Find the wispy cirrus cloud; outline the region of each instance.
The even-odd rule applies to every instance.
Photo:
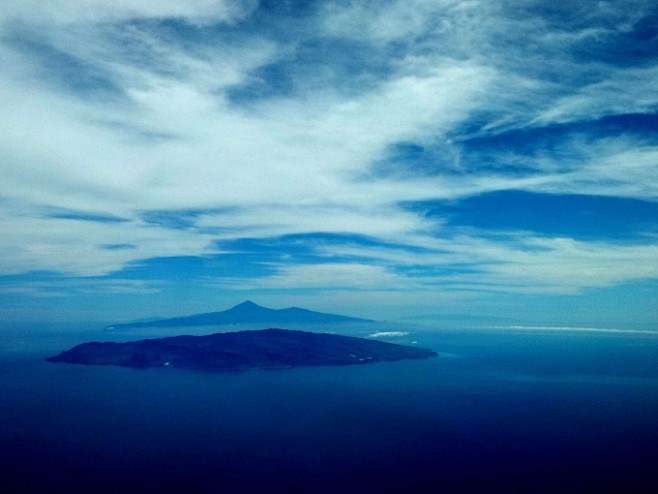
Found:
[[[501,236],[494,240],[464,235],[424,243],[422,250],[410,251],[407,246],[366,246],[354,244],[319,245],[316,251],[317,259],[315,263],[290,265],[286,263],[270,266],[275,272],[258,280],[255,285],[242,279],[236,283],[245,287],[289,288],[309,286],[331,290],[338,288],[403,291],[408,290],[460,291],[464,290],[497,292],[574,294],[591,287],[603,287],[636,280],[655,279],[658,275],[658,247],[654,245],[614,245],[602,242],[581,242],[566,238],[545,238],[519,233]]]
[[[645,225],[620,246],[610,233],[604,240],[557,236],[536,222],[528,231],[455,227],[449,213],[431,215],[408,204],[438,201],[455,204],[472,197],[506,191],[560,195],[588,195],[629,198],[651,202],[658,198],[658,143],[651,121],[640,117],[655,114],[658,102],[652,89],[658,68],[651,22],[658,13],[651,1],[599,2],[595,5],[546,4],[538,1],[385,1],[372,4],[332,1],[273,7],[253,1],[144,2],[56,1],[44,5],[11,0],[0,6],[0,93],[4,125],[0,134],[0,226],[9,233],[0,239],[0,273],[50,272],[72,277],[119,276],[125,270],[159,258],[221,256],[232,241],[323,234],[352,236],[354,244],[319,247],[304,239],[315,261],[296,261],[293,250],[266,274],[247,278],[224,272],[223,277],[233,288],[275,290],[296,286],[314,290],[350,288],[366,292],[384,286],[411,293],[481,291],[569,293],[655,277],[656,252],[648,239],[654,225]]]
[[[212,236],[205,234],[186,235],[184,231],[145,224],[138,221],[113,221],[60,217],[34,217],[20,209],[11,209],[0,216],[0,229],[4,232],[10,232],[2,243],[0,249],[3,259],[0,274],[5,275],[45,271],[77,276],[88,276],[103,275],[118,271],[134,262],[155,257],[164,257],[186,255],[192,252],[199,254],[219,252],[212,245]]]
[[[136,19],[149,19],[162,20],[171,18],[180,19],[195,23],[208,24],[219,22],[233,22],[249,14],[257,5],[257,1],[231,0],[198,0],[183,3],[170,0],[155,1],[147,0],[136,3],[129,0],[110,1],[106,0],[87,0],[80,2],[69,0],[54,0],[46,3],[30,0],[24,1],[6,0],[1,11],[4,20],[15,22],[22,21],[29,24],[42,23],[51,23],[67,25],[81,23],[105,23],[130,21]]]

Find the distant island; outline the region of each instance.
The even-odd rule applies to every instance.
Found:
[[[372,320],[318,312],[296,307],[281,309],[272,309],[258,305],[250,301],[246,301],[225,311],[198,314],[173,318],[153,319],[109,325],[105,329],[109,330],[139,328],[172,327],[185,327],[215,325],[244,324],[263,324],[281,326],[285,326],[293,323],[298,324],[325,324],[348,323],[371,323],[376,322]]]
[[[422,359],[437,356],[437,352],[427,349],[334,334],[281,329],[264,329],[212,334],[201,336],[178,336],[121,343],[111,342],[96,342],[84,343],[47,359],[51,362],[60,362],[89,365],[111,365],[138,368],[164,367],[185,368],[209,371],[232,371],[254,369],[281,369],[302,366],[341,365],[361,364],[408,359]]]

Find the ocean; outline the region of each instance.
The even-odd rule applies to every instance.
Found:
[[[0,327],[0,492],[18,492],[179,492],[192,493],[241,492],[396,492],[503,493],[658,492],[658,333],[477,329],[416,331],[389,341],[432,348],[440,353],[439,358],[339,367],[296,368],[287,370],[209,373],[167,368],[143,370],[44,362],[45,358],[84,341],[111,339],[93,327],[11,326]]]

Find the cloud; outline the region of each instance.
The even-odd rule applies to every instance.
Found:
[[[255,280],[227,275],[222,283],[238,289],[406,290],[423,295],[451,290],[459,297],[475,290],[550,293],[580,293],[584,289],[658,277],[655,246],[647,244],[646,232],[624,245],[541,235],[541,225],[533,232],[491,232],[451,227],[449,217],[429,216],[408,204],[426,201],[455,201],[493,191],[519,190],[552,194],[585,194],[653,200],[658,196],[658,141],[647,132],[624,126],[619,130],[601,130],[601,121],[627,113],[654,114],[658,103],[652,89],[658,66],[638,32],[652,12],[651,2],[633,1],[630,9],[609,1],[590,6],[545,6],[543,2],[424,1],[323,2],[286,18],[252,2],[205,0],[194,2],[34,2],[9,0],[0,7],[0,97],[4,124],[0,136],[0,228],[13,234],[0,240],[0,274],[46,271],[85,277],[108,275],[157,257],[222,255],[221,244],[244,238],[259,239],[321,233],[369,239],[370,243],[312,244],[314,262],[269,263],[269,274]],[[399,149],[417,149],[427,160],[423,165]]]
[[[420,237],[422,250],[411,251],[406,247],[393,247],[379,246],[368,248],[356,245],[344,245],[319,246],[319,255],[372,262],[390,269],[397,267],[397,275],[381,286],[391,290],[404,289],[447,291],[481,291],[527,293],[554,293],[569,294],[580,293],[587,288],[610,286],[635,280],[655,279],[658,275],[658,247],[654,245],[627,245],[608,242],[587,242],[564,238],[539,237],[520,233],[499,233],[496,239],[488,239],[465,235],[458,235],[441,239]]]
[[[22,21],[26,23],[38,23],[43,24],[52,23],[61,24],[123,22],[135,19],[182,19],[197,24],[210,24],[218,22],[233,22],[249,14],[256,5],[256,1],[226,0],[195,0],[184,2],[178,2],[174,0],[147,0],[136,2],[129,0],[85,0],[81,1],[65,0],[52,0],[46,3],[32,0],[7,0],[0,11],[3,19],[11,22]]]
[[[267,288],[272,289],[291,289],[318,288],[323,289],[329,287],[333,290],[339,289],[362,290],[400,290],[413,281],[404,279],[384,267],[373,265],[354,263],[322,263],[318,264],[306,264],[284,265],[275,266],[275,274],[252,281],[239,280],[237,287],[241,289]]]
[[[611,333],[628,334],[653,335],[658,334],[658,331],[652,330],[637,330],[629,329],[607,328],[580,327],[568,326],[522,326],[516,325],[514,326],[502,326],[498,327],[494,326],[493,328],[498,329],[525,331],[561,331],[593,333],[600,333],[607,334]]]
[[[77,296],[96,295],[115,295],[119,294],[130,295],[139,295],[155,293],[160,291],[164,285],[162,282],[149,282],[142,280],[118,279],[90,278],[81,279],[73,277],[66,280],[21,281],[17,280],[6,282],[0,285],[0,293],[5,295],[18,294],[31,297],[46,298],[58,298],[69,297],[73,294]]]
[[[16,208],[0,215],[0,230],[13,233],[0,244],[0,253],[3,259],[0,274],[9,275],[28,272],[47,271],[80,276],[91,276],[108,274],[140,261],[156,257],[183,256],[192,252],[199,254],[219,252],[211,245],[212,237],[205,234],[186,235],[183,231],[155,226],[136,221],[122,222],[93,221],[65,218],[32,217]],[[131,248],[108,248],[108,245],[125,245],[125,239],[130,239]]]
[[[380,331],[367,335],[371,338],[384,338],[399,337],[406,336],[410,333],[407,332],[399,331]]]
[[[356,2],[327,2],[323,8],[323,26],[327,33],[339,37],[345,37],[369,41],[381,45],[414,39],[421,35],[438,28],[439,34],[450,30],[450,24],[461,19],[460,14],[485,5],[481,2],[461,2],[453,0],[444,0],[436,2],[429,2],[425,0],[414,0],[409,2],[391,1],[368,5]],[[445,22],[440,22],[442,16]]]
[[[533,123],[535,125],[542,125],[554,123],[562,123],[581,120],[595,120],[607,115],[635,113],[653,113],[658,105],[658,97],[652,89],[652,83],[658,75],[658,65],[647,67],[615,69],[608,69],[608,73],[598,81],[586,85],[576,91],[555,100],[552,105],[538,115]]]

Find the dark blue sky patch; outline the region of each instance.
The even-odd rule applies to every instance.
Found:
[[[516,129],[496,134],[480,135],[470,138],[459,139],[458,133],[455,137],[462,145],[461,163],[467,168],[476,166],[479,172],[489,170],[511,176],[522,176],[535,174],[544,170],[537,170],[534,161],[535,157],[551,156],[551,163],[560,163],[565,170],[580,164],[583,157],[575,154],[570,142],[575,139],[593,142],[599,139],[611,137],[626,137],[648,145],[658,144],[658,114],[644,114],[632,113],[607,116],[596,120],[574,122],[538,127]],[[465,134],[474,130],[464,128]]]
[[[170,22],[178,26],[177,30],[166,21],[160,21],[139,19],[117,26],[105,34],[120,52],[122,60],[127,64],[157,74],[166,78],[176,79],[180,78],[181,67],[171,63],[169,50],[153,50],[153,44],[155,40],[162,45],[176,47],[177,50],[193,52],[200,43],[199,29],[173,20]],[[148,32],[148,36],[143,35]]]
[[[580,121],[536,127],[516,129],[497,134],[481,135],[461,140],[466,148],[484,151],[493,151],[505,149],[513,149],[520,153],[530,153],[535,149],[551,150],[552,147],[561,143],[568,137],[578,135],[586,135],[591,138],[608,136],[627,135],[638,136],[658,143],[658,113],[631,113],[606,116],[595,120]],[[458,133],[454,137],[459,138]]]
[[[196,232],[201,230],[210,232],[222,230],[219,228],[213,228],[201,229],[196,226],[197,220],[204,215],[209,214],[216,214],[228,211],[228,208],[214,208],[210,209],[189,209],[173,210],[143,211],[140,215],[142,220],[146,223],[172,229],[187,230],[194,229]],[[235,210],[235,207],[230,210]]]
[[[248,258],[252,258],[271,261],[278,260],[283,256],[294,255],[296,259],[305,258],[312,256],[313,250],[307,243],[295,238],[286,236],[287,237],[259,238],[243,238],[234,240],[218,242],[218,248]]]
[[[554,83],[556,87],[564,87],[570,95],[574,88],[601,81],[608,77],[610,68],[648,67],[654,65],[658,55],[657,43],[655,35],[657,8],[649,2],[634,2],[630,4],[613,0],[609,2],[491,2],[497,4],[505,18],[510,21],[507,33],[502,33],[488,46],[483,47],[483,56],[489,58],[500,58],[500,62],[517,73]],[[518,32],[514,30],[517,24],[520,28]]]
[[[617,30],[615,35],[608,36],[590,43],[579,43],[572,54],[575,58],[589,61],[596,60],[620,67],[644,67],[653,65],[658,59],[658,8],[654,8],[653,12],[643,18],[628,30]]]
[[[579,132],[591,131],[603,134],[621,134],[626,133],[641,136],[646,139],[651,139],[655,142],[658,142],[658,113],[630,113],[607,116],[598,120],[573,124],[573,128]]]
[[[226,42],[230,40],[236,30],[242,35],[248,31],[254,40],[265,39],[277,43],[281,48],[282,57],[264,66],[255,69],[247,83],[234,86],[227,93],[230,101],[235,104],[246,104],[272,97],[281,97],[329,88],[344,95],[357,95],[379,85],[394,72],[396,63],[408,54],[406,46],[393,44],[384,49],[359,40],[329,35],[321,28],[322,18],[317,11],[322,2],[277,2],[261,2],[260,7],[247,19],[234,27],[219,25],[213,28],[214,34]]]
[[[381,245],[377,241],[354,235],[346,235],[322,233],[310,233],[308,234],[297,234],[259,239],[253,238],[246,238],[225,242],[219,242],[218,247],[223,250],[237,253],[247,258],[252,255],[255,259],[266,259],[270,261],[279,261],[285,258],[292,258],[296,262],[310,263],[319,261],[317,247],[336,245],[354,245],[371,247]]]
[[[122,90],[114,84],[111,77],[103,72],[99,68],[60,50],[40,39],[22,34],[18,34],[8,40],[14,48],[20,51],[34,61],[33,68],[38,71],[41,80],[54,85],[65,91],[80,97],[93,97],[116,98],[124,96]]]
[[[273,268],[267,265],[268,257],[258,253],[230,253],[226,254],[202,256],[183,256],[154,258],[135,263],[121,271],[110,275],[109,278],[144,280],[164,280],[184,283],[199,279],[244,278],[249,278],[265,276],[273,272]]]
[[[394,73],[393,62],[404,54],[404,50],[392,48],[377,49],[370,45],[359,41],[340,38],[323,37],[325,38],[311,38],[300,45],[298,51],[298,61],[306,70],[306,76],[310,75],[312,84],[324,87],[328,85],[347,94],[357,94],[361,92],[365,92],[386,80]]]
[[[247,83],[230,87],[226,93],[231,102],[237,104],[246,104],[269,98],[290,96],[294,94],[329,88],[344,95],[358,95],[382,84],[394,71],[390,63],[391,53],[384,56],[370,46],[356,41],[335,38],[315,38],[310,35],[291,49],[291,54],[284,58],[255,70]]]
[[[368,262],[372,259],[369,253],[374,249],[399,249],[412,253],[425,253],[427,249],[399,244],[386,243],[367,237],[356,235],[346,235],[326,233],[312,233],[289,235],[261,239],[245,238],[227,242],[219,242],[217,247],[221,250],[234,253],[236,259],[249,263],[294,264],[313,264],[331,262]],[[345,253],[341,252],[342,248],[353,248],[355,252]],[[225,258],[223,253],[219,258]],[[336,248],[335,254],[332,249]]]
[[[480,195],[452,203],[425,203],[428,216],[439,216],[447,218],[452,226],[479,228],[487,230],[514,230],[535,232],[542,235],[555,236],[564,236],[585,240],[642,240],[644,234],[658,233],[658,203],[624,198],[578,195],[560,195],[540,194],[517,191],[506,191]]]
[[[322,3],[323,0],[260,0],[258,9],[254,15],[257,16],[262,16],[266,18],[273,15],[283,16],[289,18],[300,18],[306,16],[315,11],[318,5]]]
[[[135,249],[137,246],[133,244],[127,243],[111,243],[109,244],[103,244],[101,247],[106,250],[128,250]]]
[[[405,265],[391,266],[387,268],[396,273],[418,280],[431,285],[438,284],[445,284],[449,278],[451,284],[461,276],[466,276],[483,273],[480,265],[473,263],[454,263],[449,265],[430,265],[424,264],[420,265]]]
[[[179,256],[171,257],[153,258],[134,263],[118,273],[113,274],[108,277],[113,278],[147,280],[166,279],[172,281],[192,280],[198,278],[206,273],[206,264],[203,258],[194,256]]]
[[[116,120],[94,120],[93,123],[117,133],[119,133],[124,138],[131,141],[144,141],[154,143],[177,140],[181,139],[181,137],[170,133],[154,131],[129,123]]]
[[[142,220],[146,223],[161,226],[166,228],[186,230],[194,227],[196,220],[201,213],[198,211],[191,210],[189,211],[148,211],[141,214]]]
[[[215,43],[224,46],[233,46],[238,47],[244,44],[245,38],[251,41],[268,39],[286,46],[295,40],[299,41],[311,35],[314,31],[308,18],[313,10],[312,6],[305,8],[288,7],[288,2],[281,1],[267,2],[260,1],[256,10],[246,17],[234,23],[227,23],[221,22],[211,25],[203,26],[193,25],[174,19],[168,19],[161,22],[156,28],[160,30],[167,36],[186,46],[205,46]]]
[[[367,178],[378,177],[393,177],[402,178],[411,177],[462,174],[459,164],[459,158],[456,154],[454,149],[447,146],[435,145],[424,145],[411,142],[402,142],[390,147],[387,158],[374,163]]]
[[[258,68],[252,75],[248,83],[230,87],[226,91],[226,95],[230,102],[240,104],[255,101],[266,98],[277,97],[283,97],[294,93],[295,85],[292,77],[289,71],[286,67],[287,63],[277,63]]]
[[[324,0],[260,0],[256,10],[249,16],[232,27],[244,32],[264,34],[273,39],[283,42],[302,39],[314,33],[314,16]],[[232,29],[231,26],[224,26],[220,24],[214,29],[223,31]]]
[[[593,137],[601,137],[620,134],[638,136],[658,143],[658,112],[654,113],[630,113],[605,116],[601,118],[535,127],[526,127],[503,132],[483,135],[479,133],[482,126],[490,123],[485,119],[471,119],[451,134],[453,138],[457,139],[467,147],[471,147],[475,149],[492,150],[510,148],[526,152],[536,148],[546,149],[572,135],[587,135]],[[470,133],[476,137],[469,137]]]
[[[0,285],[9,284],[17,282],[46,281],[54,281],[63,279],[61,273],[48,271],[38,270],[40,271],[30,271],[19,274],[5,275],[0,276]]]
[[[592,7],[586,4],[566,1],[555,1],[551,2],[542,2],[534,3],[530,2],[518,3],[511,3],[509,8],[504,9],[506,13],[511,19],[516,16],[520,19],[528,17],[533,17],[541,20],[545,26],[553,31],[564,29],[574,29],[586,27],[590,23],[591,15],[593,11]]]
[[[88,213],[76,211],[63,211],[61,212],[54,213],[46,215],[48,218],[95,222],[106,223],[118,223],[127,222],[131,220],[111,215]]]

